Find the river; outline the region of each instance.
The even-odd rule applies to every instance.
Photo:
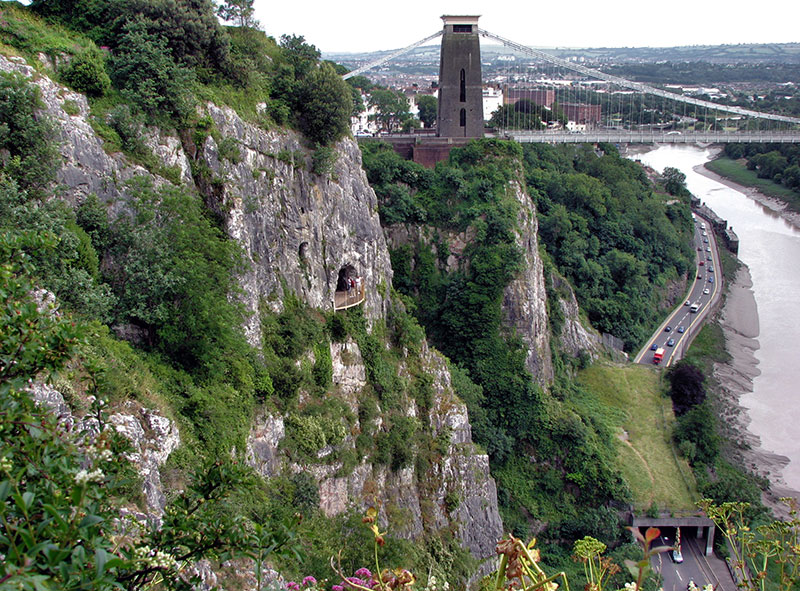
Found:
[[[734,189],[694,171],[694,167],[704,164],[712,155],[712,150],[691,146],[662,146],[636,157],[659,172],[668,166],[681,170],[686,176],[687,188],[709,206],[733,228],[740,240],[738,257],[750,268],[760,327],[758,341],[760,346],[755,352],[760,374],[753,379],[753,392],[742,396],[739,403],[747,409],[751,420],[749,431],[761,439],[762,448],[787,457],[790,461],[783,471],[783,479],[790,488],[800,491],[800,354],[800,314],[796,300],[800,294],[800,232],[774,211]]]

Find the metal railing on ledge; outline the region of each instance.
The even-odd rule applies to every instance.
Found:
[[[362,283],[361,285],[346,291],[336,291],[334,294],[334,310],[337,311],[347,309],[360,304],[365,300],[365,285]]]

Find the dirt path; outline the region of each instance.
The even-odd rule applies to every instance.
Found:
[[[648,476],[651,482],[650,494],[648,500],[648,505],[651,505],[654,499],[655,483],[655,478],[647,462],[638,450],[629,442],[627,432],[618,435],[618,437],[622,442],[628,446],[639,459],[643,465]]]

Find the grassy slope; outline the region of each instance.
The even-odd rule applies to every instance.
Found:
[[[674,420],[670,401],[662,395],[659,371],[651,368],[632,365],[624,366],[598,364],[580,373],[578,380],[599,397],[599,401],[619,411],[612,421],[619,430],[620,438],[618,442],[620,469],[633,491],[635,508],[642,511],[652,504],[662,508],[667,507],[674,511],[692,510],[694,501],[697,497],[696,488],[691,470],[684,460],[678,458],[670,440],[671,427]],[[622,439],[622,430],[628,433],[627,442]]]
[[[800,195],[784,186],[767,179],[758,178],[756,172],[748,169],[743,161],[735,160],[725,157],[721,157],[705,164],[706,168],[732,181],[741,185],[754,188],[765,195],[775,197],[787,203],[790,209],[800,212]]]

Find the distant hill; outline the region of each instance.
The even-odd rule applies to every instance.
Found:
[[[639,81],[651,83],[713,84],[736,83],[782,83],[798,80],[800,72],[800,43],[780,44],[743,44],[735,45],[683,46],[667,48],[640,47],[636,48],[537,48],[556,57],[578,62],[590,67]],[[390,80],[396,77],[401,80],[417,77],[430,80],[438,77],[439,63],[439,44],[420,47],[381,66],[379,70],[373,70],[371,77],[380,72],[380,78]],[[485,73],[528,62],[531,58],[525,54],[503,46],[484,43],[481,48]],[[394,49],[379,52],[323,54],[324,58],[354,69],[391,53]]]
[[[699,45],[662,48],[646,47],[624,48],[567,48],[563,47],[549,48],[544,47],[536,48],[558,57],[566,58],[573,57],[591,61],[631,62],[700,61],[722,64],[749,63],[767,63],[800,64],[800,43],[774,44]],[[390,48],[385,51],[358,53],[331,53],[323,54],[324,58],[346,65],[356,63],[365,63],[379,58],[396,49]],[[421,47],[393,60],[397,63],[410,62],[418,63],[430,60],[431,66],[438,66],[439,45],[435,44]],[[482,44],[483,56],[488,59],[495,59],[500,56],[526,57],[521,53],[502,46]]]

